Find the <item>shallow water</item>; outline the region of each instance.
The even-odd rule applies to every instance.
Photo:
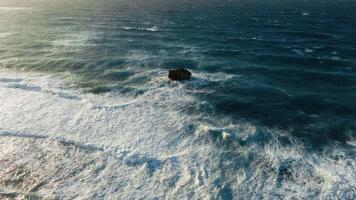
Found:
[[[108,1],[100,3],[92,1],[63,1],[56,3],[41,0],[21,2],[2,0],[0,4],[0,112],[0,143],[1,159],[0,197],[8,198],[26,196],[49,198],[80,199],[154,198],[163,199],[179,198],[246,199],[256,198],[273,199],[295,198],[300,199],[354,199],[356,194],[355,153],[356,91],[355,1],[302,2],[297,1],[273,2],[230,2],[203,1],[195,3],[179,2]],[[189,68],[193,74],[193,79],[185,82],[170,82],[166,76],[168,69],[182,66]]]

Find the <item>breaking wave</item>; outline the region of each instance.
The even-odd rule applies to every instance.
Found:
[[[129,27],[126,26],[122,27],[122,29],[127,30],[134,30],[143,31],[147,31],[156,32],[160,30],[159,27],[155,26],[148,28],[141,28]]]
[[[285,131],[265,127],[245,121],[234,121],[226,117],[220,117],[202,112],[189,112],[195,109],[212,109],[208,102],[201,102],[192,93],[208,93],[207,84],[233,78],[223,73],[207,74],[195,72],[196,76],[192,81],[181,83],[168,81],[164,74],[158,70],[155,77],[150,79],[139,94],[125,93],[119,90],[96,94],[86,92],[68,85],[73,78],[70,74],[18,73],[3,70],[0,74],[0,122],[0,198],[60,198],[69,199],[104,198],[108,199],[127,198],[158,198],[163,199],[178,198],[251,199],[255,198],[282,199],[287,198],[310,199],[352,199],[356,198],[354,153],[352,148],[331,146],[320,151],[313,151]]]

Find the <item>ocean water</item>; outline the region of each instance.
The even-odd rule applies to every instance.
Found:
[[[0,0],[0,199],[278,199],[356,199],[356,1],[301,1],[297,0],[277,1],[220,1],[204,0],[192,2],[183,0],[166,1],[64,0],[59,1],[41,0],[22,1],[18,0]],[[178,82],[168,80],[167,70],[185,66],[194,74],[190,81]]]

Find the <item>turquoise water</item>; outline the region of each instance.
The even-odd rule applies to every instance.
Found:
[[[70,73],[74,77],[67,88],[81,91],[86,95],[96,95],[101,97],[114,94],[135,100],[160,93],[152,105],[162,105],[168,98],[172,110],[164,110],[163,115],[171,111],[182,116],[194,116],[191,121],[185,121],[167,132],[169,138],[161,137],[171,145],[179,147],[183,141],[193,141],[194,145],[209,143],[214,151],[211,156],[218,156],[218,168],[206,169],[219,178],[204,184],[218,188],[216,198],[228,199],[263,198],[282,198],[292,194],[301,193],[300,198],[355,199],[355,178],[356,92],[356,1],[251,1],[247,2],[233,1],[202,1],[195,3],[180,1],[167,2],[121,1],[70,1],[52,2],[46,1],[18,2],[2,0],[0,4],[0,67],[23,71],[33,71],[54,74]],[[346,163],[331,186],[326,187],[326,178],[319,173],[326,163],[337,161],[341,158]],[[275,163],[269,164],[259,152],[278,146],[292,152],[291,148],[303,148],[302,153],[297,158],[286,155],[276,155]],[[193,72],[193,80],[181,83],[171,82],[165,78],[167,70],[184,66]],[[238,174],[242,168],[246,177],[238,184],[228,177]],[[161,131],[161,118],[151,120],[152,130]],[[290,177],[301,173],[314,186],[307,186],[297,178]],[[195,136],[202,123],[207,136],[203,138]],[[241,148],[247,148],[251,155],[241,159]],[[121,130],[128,130],[131,122],[123,120]],[[183,198],[194,194],[194,190],[182,194]],[[244,136],[252,126],[255,134]],[[260,192],[254,191],[252,184],[257,184]],[[298,168],[294,175],[289,168]],[[255,159],[264,160],[261,166]],[[157,109],[149,105],[145,109]],[[285,181],[289,184],[285,192]]]

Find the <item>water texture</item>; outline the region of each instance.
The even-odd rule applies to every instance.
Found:
[[[355,145],[356,121],[356,1],[198,1],[193,3],[188,1],[61,1],[55,2],[46,0],[20,1],[0,0],[0,198],[79,199],[333,199],[356,199]],[[184,66],[192,72],[193,79],[183,82],[168,81],[167,70]]]

